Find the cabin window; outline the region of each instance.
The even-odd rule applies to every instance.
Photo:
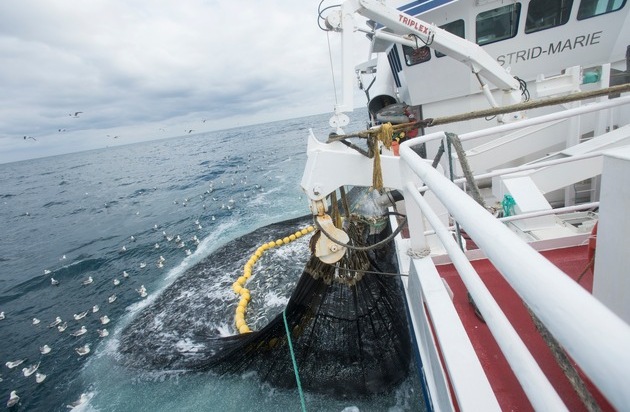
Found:
[[[510,38],[514,37],[517,33],[521,4],[515,3],[484,12],[478,14],[476,18],[476,38],[477,44],[482,45],[488,44]]]
[[[616,11],[622,8],[625,4],[627,0],[582,0],[579,7],[578,12],[577,19],[580,20],[586,19],[600,15]]]
[[[429,47],[425,46],[414,48],[407,46],[402,46],[406,64],[407,66],[411,66],[425,62],[431,59],[431,52]]]
[[[454,34],[462,38],[465,38],[465,31],[464,20],[460,19],[443,25],[438,27],[445,30],[450,33]],[[442,57],[446,55],[435,50],[436,57]]]
[[[533,0],[529,3],[525,26],[525,33],[532,33],[563,25],[568,21],[571,11],[573,0]]]

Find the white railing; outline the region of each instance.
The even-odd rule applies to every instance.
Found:
[[[630,378],[630,327],[612,312],[516,235],[413,151],[411,147],[422,143],[425,139],[413,139],[401,145],[400,156],[406,167],[420,178],[461,225],[537,317],[542,321],[552,334],[617,410],[630,410],[630,391],[626,390]],[[415,186],[409,184],[405,191],[408,216],[424,215],[441,237],[465,283],[533,406],[539,410],[557,410],[564,407],[557,395],[537,366],[531,364],[529,352],[505,325],[494,301],[479,284],[478,274],[470,270],[468,261],[447,245],[453,238],[446,239],[445,229],[433,215]],[[414,226],[410,225],[411,237],[424,237],[423,232],[414,231]],[[414,259],[413,265],[429,258]],[[412,245],[425,243],[411,241]]]
[[[582,106],[522,120],[516,122],[504,124],[476,131],[465,133],[458,136],[461,142],[490,136],[496,134],[508,132],[526,127],[540,125],[558,120],[565,119],[585,114],[624,105],[630,104],[630,96],[624,96],[600,102],[593,103]],[[439,131],[414,138],[414,146],[431,141],[446,139],[445,131]]]

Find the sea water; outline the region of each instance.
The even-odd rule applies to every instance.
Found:
[[[0,323],[0,405],[14,389],[21,398],[16,410],[41,411],[63,411],[83,395],[89,400],[76,409],[104,411],[258,411],[301,410],[298,390],[280,390],[261,383],[254,375],[218,377],[211,374],[168,369],[156,370],[126,367],[119,350],[121,330],[166,291],[183,282],[199,264],[213,265],[207,260],[218,247],[263,226],[309,214],[308,202],[299,185],[306,159],[306,144],[309,127],[323,141],[330,131],[326,114],[310,117],[0,165],[0,309],[6,316]],[[413,375],[394,392],[369,399],[336,399],[306,392],[305,410],[340,411],[420,411],[420,386]],[[190,300],[210,294],[224,294],[227,299],[238,299],[225,285],[225,279],[209,280],[204,288],[181,290]],[[282,307],[291,293],[287,287],[269,291],[261,301],[268,307]],[[38,363],[45,380],[37,384],[34,375],[24,376],[22,369]],[[67,325],[65,332],[50,326],[58,315]],[[221,326],[225,334],[235,333],[230,318]],[[4,363],[24,359],[22,364],[10,370]],[[75,349],[86,346],[91,350],[81,357]],[[50,354],[40,354],[43,344],[51,347]],[[84,325],[88,333],[71,336]],[[97,331],[107,329],[110,335],[101,338]],[[76,321],[73,316],[88,311],[84,318]],[[138,291],[142,285],[148,290],[145,298]],[[107,316],[111,322],[102,324],[101,317]],[[53,286],[51,277],[60,283]]]

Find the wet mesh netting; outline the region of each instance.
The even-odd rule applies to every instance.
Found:
[[[388,391],[406,378],[410,360],[410,339],[399,277],[378,273],[393,267],[383,268],[376,264],[376,253],[385,254],[390,252],[348,250],[344,258],[335,265],[323,264],[317,257],[311,256],[287,305],[285,311],[302,387],[306,390],[343,396],[369,395]],[[276,387],[291,388],[296,387],[296,379],[287,339],[284,318],[282,313],[261,329],[255,332],[215,339],[208,343],[213,355],[196,367],[202,370],[213,370],[222,373],[241,373],[255,370],[262,380]],[[362,233],[361,224],[351,223],[347,229],[352,244],[359,246],[368,243],[369,236]],[[379,255],[379,262],[388,261]],[[317,241],[317,231],[312,240]]]

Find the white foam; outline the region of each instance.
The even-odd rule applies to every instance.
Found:
[[[201,351],[205,349],[205,345],[193,342],[190,338],[186,338],[182,340],[179,340],[175,345],[176,349],[180,352],[197,352]]]
[[[263,299],[265,308],[272,307],[283,307],[288,304],[289,298],[285,296],[281,296],[274,292],[275,291],[270,291],[264,295]]]

